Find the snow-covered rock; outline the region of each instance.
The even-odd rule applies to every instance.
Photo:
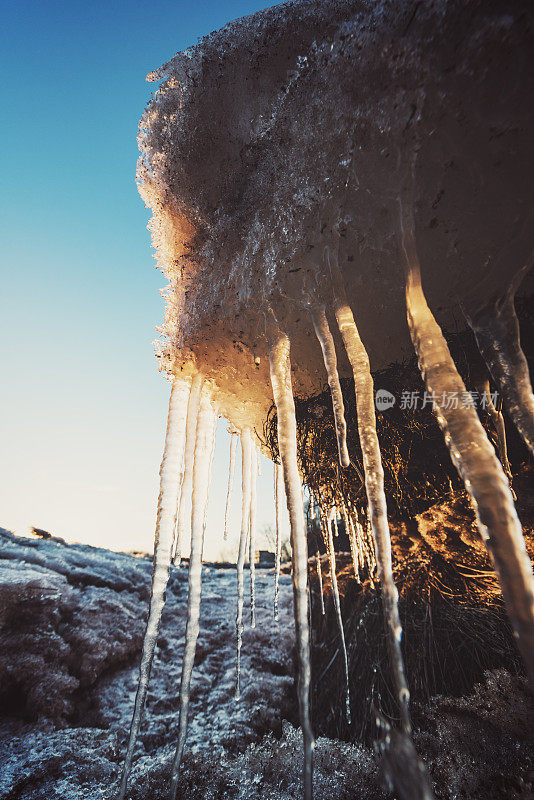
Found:
[[[332,284],[324,248],[337,257],[350,304],[374,371],[412,354],[406,319],[399,199],[412,207],[425,293],[440,325],[453,329],[466,323],[458,301],[472,311],[504,293],[518,271],[531,262],[534,108],[525,89],[534,81],[532,4],[526,1],[424,0],[416,4],[400,0],[293,0],[231,23],[176,56],[148,77],[161,82],[141,121],[138,178],[141,194],[153,211],[152,230],[159,264],[170,280],[162,361],[167,368],[176,356],[186,370],[195,362],[218,386],[223,410],[235,421],[262,424],[271,400],[264,313],[270,305],[291,339],[294,390],[299,397],[320,392],[326,377],[306,303],[332,304]],[[341,375],[351,375],[341,346],[337,347]],[[413,203],[408,196],[413,166]]]

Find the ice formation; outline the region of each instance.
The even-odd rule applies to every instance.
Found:
[[[310,309],[315,331],[320,344],[332,397],[340,463],[343,467],[347,467],[350,462],[346,439],[346,427],[343,398],[337,368],[337,360],[334,341],[328,323],[324,306]],[[337,523],[336,525],[336,536],[337,534]],[[336,523],[338,519],[334,518]]]
[[[225,507],[224,528],[223,538],[227,541],[229,526],[229,519],[231,500],[235,471],[235,462],[237,447],[237,432],[232,431],[230,438],[230,447],[229,468],[227,492]]]
[[[492,376],[521,435],[532,450],[534,438],[534,402],[526,362],[520,347],[513,297],[532,262],[531,186],[534,179],[532,140],[534,109],[524,88],[534,82],[534,61],[524,57],[532,45],[534,10],[527,2],[482,4],[424,0],[418,3],[294,0],[230,24],[175,57],[148,78],[161,82],[140,123],[138,185],[153,214],[150,225],[159,263],[169,280],[165,321],[157,355],[162,369],[175,376],[168,429],[186,441],[182,485],[185,497],[192,464],[189,411],[184,419],[189,380],[200,393],[199,372],[210,385],[213,401],[242,437],[242,513],[237,569],[237,696],[240,690],[239,662],[243,624],[244,566],[248,546],[253,576],[256,439],[275,397],[281,466],[276,470],[275,494],[278,520],[283,490],[290,514],[300,717],[304,746],[304,795],[312,798],[313,735],[309,713],[310,668],[307,581],[308,551],[297,452],[294,394],[307,398],[322,391],[326,367],[342,469],[351,470],[339,377],[354,378],[370,532],[354,507],[339,506],[349,538],[356,578],[363,570],[378,575],[402,727],[388,739],[403,742],[412,775],[420,767],[410,741],[409,694],[405,675],[371,373],[406,357],[415,349],[449,449],[477,509],[480,529],[492,555],[525,662],[534,680],[534,587],[509,484],[473,408],[449,409],[444,393],[465,391],[440,330],[469,321]],[[172,538],[166,513],[159,511],[156,541],[154,586],[122,793],[131,763],[161,606]],[[182,454],[176,456],[171,488],[163,468],[160,508],[177,504]],[[491,411],[499,434],[501,456],[506,469],[505,440],[498,411]],[[330,507],[318,493],[315,499],[323,517]],[[180,390],[181,412],[176,423],[174,394]]]
[[[178,499],[180,469],[186,432],[186,421],[190,388],[187,383],[175,378],[170,397],[164,453],[160,471],[160,490],[158,503],[154,555],[154,562],[149,612],[139,672],[139,680],[127,750],[121,782],[119,798],[123,800],[125,794],[148,687],[152,662],[154,654],[169,573]]]
[[[344,664],[345,678],[345,705],[347,721],[350,725],[351,718],[350,703],[350,683],[348,667],[348,660],[346,644],[341,611],[339,592],[337,580],[335,551],[332,530],[332,519],[335,519],[335,513],[333,516],[325,515],[322,520],[322,525],[330,568],[330,574],[332,589],[332,593],[339,631]]]
[[[514,305],[514,293],[518,282],[516,279],[502,300],[480,310],[468,320],[475,334],[480,351],[506,402],[508,410],[518,430],[530,450],[534,455],[534,399],[528,366],[520,344],[519,327]]]
[[[406,295],[409,326],[423,377],[437,407],[436,414],[452,459],[472,499],[480,531],[489,551],[498,574],[502,591],[532,683],[534,686],[534,581],[531,562],[526,549],[520,522],[516,513],[509,482],[472,404],[452,408],[444,400],[451,392],[466,393],[465,386],[457,371],[441,331],[428,307],[422,287],[420,266],[415,241],[413,215],[409,193],[406,199],[399,199],[402,245],[406,266]]]
[[[322,572],[321,557],[319,550],[317,550],[316,555],[316,565],[319,587],[319,594],[320,600],[321,612],[324,617],[325,614],[325,608],[323,590]]]
[[[305,800],[311,800],[313,793],[313,760],[314,738],[310,718],[309,699],[311,675],[309,622],[308,617],[308,549],[300,477],[298,469],[295,409],[291,379],[290,344],[288,337],[279,329],[275,320],[269,319],[269,355],[272,389],[277,410],[279,448],[285,484],[285,491],[290,519],[293,568],[294,608],[299,669],[298,676],[298,699],[304,747],[304,760],[303,779]]]
[[[180,688],[180,698],[177,746],[172,768],[171,791],[171,800],[175,800],[178,787],[179,770],[186,739],[190,696],[190,686],[199,629],[202,574],[202,562],[211,472],[216,430],[217,415],[212,406],[209,388],[203,387],[198,411],[195,440],[191,520],[191,547],[189,563],[189,580],[188,609]]]
[[[250,580],[250,603],[251,627],[255,628],[255,555],[256,533],[257,499],[258,456],[255,444],[251,449],[251,494],[249,524],[249,558]]]
[[[240,696],[240,659],[242,643],[244,594],[244,568],[250,525],[252,448],[251,433],[249,428],[244,428],[241,433],[242,467],[242,501],[241,524],[238,555],[237,560],[237,576],[238,590],[236,620],[237,653],[236,676],[236,687],[235,694],[237,700]]]
[[[358,429],[362,450],[369,517],[374,537],[379,580],[388,636],[388,640],[402,722],[405,732],[409,732],[411,728],[408,706],[409,695],[400,644],[402,632],[398,609],[398,593],[394,583],[389,530],[382,463],[376,425],[373,382],[368,356],[357,329],[352,312],[347,303],[337,261],[326,251],[333,285],[335,314],[353,372],[357,407]]]
[[[187,413],[185,448],[183,456],[183,469],[176,523],[175,541],[173,548],[173,561],[179,565],[181,558],[181,547],[189,522],[186,512],[187,502],[191,495],[193,480],[194,461],[197,421],[200,403],[200,397],[203,380],[201,374],[195,374],[192,380]]]
[[[275,512],[275,524],[276,530],[275,537],[275,580],[274,603],[274,617],[277,621],[279,616],[278,609],[279,587],[279,582],[281,562],[281,538],[282,508],[284,491],[283,478],[283,472],[280,464],[273,464],[274,476],[274,490]]]
[[[345,531],[348,534],[355,579],[359,582],[359,576],[360,558],[359,547],[353,523],[349,520],[349,516],[345,507],[344,504],[342,508]]]

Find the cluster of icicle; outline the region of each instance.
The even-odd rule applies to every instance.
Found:
[[[190,529],[190,549],[188,583],[188,606],[180,688],[177,744],[172,769],[170,797],[174,800],[177,796],[180,767],[187,734],[191,679],[199,630],[203,552],[212,465],[218,414],[209,383],[198,372],[191,381],[175,376],[170,397],[164,453],[160,471],[160,491],[158,503],[152,580],[149,613],[143,645],[137,692],[119,793],[120,800],[125,797],[146,697],[171,564],[180,565],[181,550],[186,532]],[[254,563],[257,497],[258,453],[250,428],[246,427],[241,432],[242,474],[242,515],[237,568],[238,590],[236,624],[237,644],[236,699],[240,697],[240,662],[243,626],[244,586],[244,566],[248,548],[251,582],[251,626],[255,627],[255,596]],[[283,480],[281,467],[275,464],[276,534],[276,555],[274,617],[278,620],[278,596],[281,556],[281,532]],[[238,431],[231,429],[230,462],[224,526],[224,539],[228,534],[229,514],[235,467]],[[191,519],[187,519],[187,502],[191,499]]]
[[[401,242],[406,264],[406,294],[409,327],[427,388],[436,399],[436,413],[452,458],[472,499],[481,531],[495,565],[508,609],[530,676],[534,680],[534,580],[507,477],[473,407],[450,408],[438,398],[465,390],[441,332],[424,299],[415,246],[412,207],[400,201]],[[199,628],[202,556],[217,415],[209,385],[199,374],[189,383],[176,375],[171,393],[157,517],[151,598],[138,687],[119,797],[124,798],[144,705],[171,561],[178,558],[187,524],[184,513],[189,494],[192,501],[188,609],[181,681],[177,748],[172,768],[171,799],[176,798],[181,760],[186,739],[190,683]],[[398,608],[398,594],[394,581],[382,462],[376,426],[373,384],[369,360],[345,294],[336,254],[326,250],[325,257],[331,276],[334,314],[354,376],[358,426],[364,465],[367,511],[373,541],[352,507],[329,508],[319,498],[311,498],[312,507],[318,501],[321,528],[329,560],[333,598],[340,631],[346,676],[346,715],[350,722],[348,663],[336,576],[334,541],[338,520],[343,519],[350,543],[356,579],[363,570],[378,577],[401,728],[393,732],[388,724],[382,746],[385,752],[396,747],[404,756],[391,759],[402,765],[404,785],[408,781],[410,797],[432,798],[428,780],[412,744],[408,689],[401,648],[402,631]],[[301,483],[297,459],[297,433],[291,376],[290,343],[271,308],[266,316],[266,333],[269,343],[271,383],[276,406],[280,465],[275,465],[274,488],[277,523],[275,617],[278,613],[278,585],[280,565],[280,521],[284,493],[290,519],[293,568],[294,609],[298,659],[298,699],[304,747],[303,783],[305,800],[312,799],[314,739],[310,719],[309,697],[311,675],[308,603],[308,544]],[[528,446],[533,447],[534,400],[515,325],[507,324],[513,308],[508,300],[499,319],[489,323],[476,319],[471,321],[493,376],[508,401],[510,413]],[[248,551],[251,574],[251,625],[255,625],[254,598],[254,561],[258,456],[251,430],[246,427],[240,431],[242,467],[242,508],[237,573],[238,590],[236,624],[237,652],[236,697],[240,695],[240,659],[243,627],[244,567]],[[346,437],[346,425],[334,343],[323,305],[311,307],[311,320],[323,354],[325,369],[331,391],[340,462],[344,468],[350,463]],[[237,445],[237,431],[232,432],[225,523],[226,538]],[[320,559],[317,555],[318,576],[322,586]]]

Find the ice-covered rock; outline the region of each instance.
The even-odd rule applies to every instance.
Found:
[[[32,719],[43,717],[61,719],[75,715],[79,705],[79,691],[91,688],[101,676],[132,662],[141,646],[151,564],[149,559],[139,559],[79,545],[67,545],[52,539],[27,539],[16,537],[2,529],[0,533],[0,710]]]
[[[64,800],[93,796],[109,796],[109,786],[118,782],[135,696],[139,661],[148,605],[152,559],[45,539],[25,539],[0,530],[0,797],[60,797]],[[200,630],[191,686],[190,728],[185,751],[186,763],[192,753],[237,754],[269,731],[280,734],[283,714],[292,715],[293,679],[290,578],[284,575],[280,579],[280,620],[276,625],[273,618],[274,583],[272,574],[258,570],[257,629],[244,629],[241,665],[242,699],[235,702],[235,634],[234,621],[237,586],[234,569],[203,568],[204,595],[201,604]],[[179,699],[179,685],[187,606],[187,569],[171,569],[144,717],[134,755],[134,776],[153,774],[161,760],[168,765],[176,747]]]
[[[418,249],[429,302],[441,325],[465,324],[457,300],[472,310],[506,291],[514,275],[530,260],[533,245],[530,188],[534,175],[532,144],[534,109],[525,88],[534,80],[532,5],[526,1],[481,3],[425,0],[419,2],[291,1],[232,23],[179,54],[148,78],[162,81],[141,121],[138,179],[141,193],[153,210],[152,228],[158,261],[170,280],[163,349],[163,363],[196,361],[221,390],[224,410],[236,420],[262,421],[270,396],[263,310],[270,303],[292,342],[295,392],[307,396],[325,384],[321,353],[304,306],[311,298],[330,304],[332,297],[324,257],[325,246],[337,253],[350,304],[375,370],[410,353],[405,307],[398,201],[416,152],[414,208]],[[340,356],[340,373],[350,375],[345,357]]]

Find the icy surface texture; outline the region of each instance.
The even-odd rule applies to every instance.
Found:
[[[84,546],[15,537],[3,532],[0,538],[0,590],[5,614],[0,621],[2,676],[0,707],[0,797],[73,800],[116,796],[136,692],[139,662],[153,560]],[[190,724],[184,759],[187,774],[192,761],[238,754],[269,731],[281,734],[282,714],[291,713],[293,628],[290,577],[281,574],[279,603],[280,625],[275,627],[272,620],[274,588],[272,571],[257,570],[256,630],[245,627],[241,669],[242,699],[235,703],[235,636],[233,623],[236,589],[235,569],[221,570],[204,567],[197,659],[191,682]],[[168,797],[171,766],[176,749],[181,665],[187,606],[187,569],[171,570],[143,720],[135,749],[130,789],[135,798],[144,786],[146,799],[156,797],[147,790],[153,775],[165,764],[165,785],[162,796]],[[61,572],[70,568],[74,577],[69,584]]]
[[[492,559],[507,607],[529,675],[534,689],[534,575],[508,480],[472,404],[465,407],[451,408],[444,399],[454,392],[461,396],[466,390],[440,329],[427,304],[422,285],[410,206],[400,201],[400,214],[403,248],[407,268],[406,289],[408,320],[422,375],[428,391],[435,399],[435,413],[453,462],[462,478],[473,503],[479,528]]]
[[[533,130],[534,108],[524,87],[534,83],[532,4],[526,1],[486,3],[424,0],[420,3],[341,0],[286,3],[230,24],[177,56],[149,77],[161,82],[140,123],[139,191],[153,211],[152,230],[159,264],[169,278],[166,318],[160,352],[163,369],[171,368],[176,354],[185,367],[196,360],[219,387],[223,411],[239,425],[261,423],[271,398],[262,313],[264,299],[276,305],[278,319],[292,341],[295,392],[303,397],[323,388],[323,369],[308,315],[297,310],[307,300],[330,305],[332,297],[324,277],[323,249],[344,238],[340,265],[348,296],[374,371],[411,353],[405,315],[402,264],[397,233],[396,199],[403,164],[415,138],[419,144],[415,186],[416,233],[429,303],[441,325],[465,324],[458,299],[473,313],[493,297],[503,296],[513,277],[531,257],[530,188],[534,180]],[[345,358],[337,366],[342,377],[350,374]]]
[[[258,571],[257,628],[245,630],[242,667],[243,693],[240,702],[234,702],[235,640],[231,619],[235,604],[236,580],[234,571],[204,568],[198,664],[192,678],[191,727],[183,763],[180,787],[184,800],[218,800],[223,797],[245,800],[287,800],[301,798],[301,732],[282,722],[292,681],[291,581],[283,574],[280,580],[280,626],[272,625],[273,575]],[[132,661],[111,663],[94,685],[81,686],[75,700],[83,714],[58,726],[44,717],[54,708],[60,689],[41,680],[43,702],[35,709],[44,715],[38,722],[16,717],[3,706],[0,710],[0,799],[5,800],[106,800],[116,794],[137,681],[137,666]],[[526,800],[532,791],[532,704],[522,682],[503,671],[489,673],[485,682],[465,698],[439,697],[416,711],[419,728],[415,743],[429,768],[439,800],[508,800],[515,797]],[[54,600],[59,609],[68,601],[71,614],[63,623],[63,636],[77,627],[93,632],[93,642],[105,642],[97,613],[79,623],[86,604],[92,605],[94,588],[107,595],[109,605],[122,610],[131,632],[133,615],[140,619],[147,605],[152,560],[87,547],[1,536],[0,566],[43,571],[50,580],[63,580],[61,570],[67,566],[85,582],[64,583],[66,598]],[[187,593],[187,571],[172,569],[144,718],[135,755],[130,793],[133,800],[162,800],[168,798],[171,765],[175,750],[179,676],[184,634]],[[375,757],[369,749],[319,737],[315,751],[315,796],[337,800],[382,800]],[[16,655],[19,670],[39,635],[42,617],[33,613]],[[118,617],[106,617],[115,641]],[[142,630],[136,629],[136,652],[140,653]],[[39,558],[39,567],[25,556]]]
[[[59,541],[16,537],[0,528],[0,713],[15,713],[28,719],[45,718],[60,720],[76,718],[84,708],[79,702],[79,691],[89,692],[101,677],[128,664],[139,655],[144,631],[143,619],[149,594],[151,564],[148,559],[137,559],[83,545],[66,545]],[[93,717],[90,710],[85,719]]]

